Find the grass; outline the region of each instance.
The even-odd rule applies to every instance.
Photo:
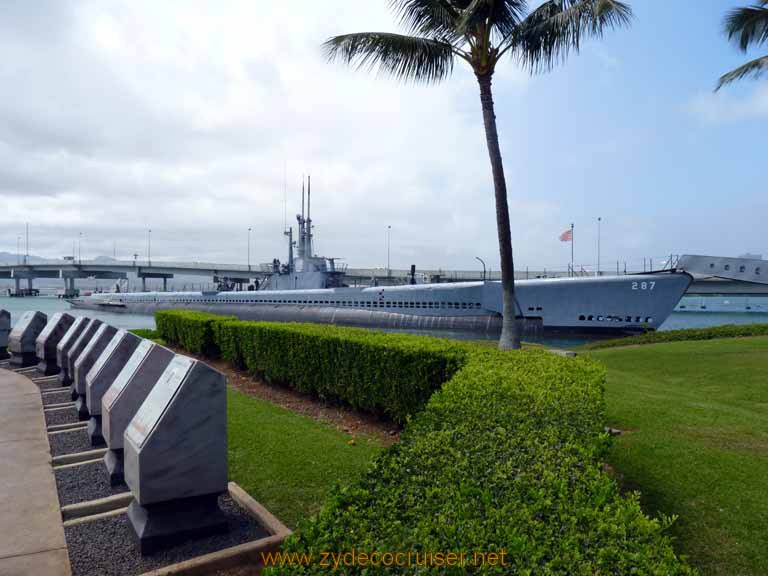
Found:
[[[607,460],[623,478],[624,488],[641,490],[645,511],[680,516],[672,529],[678,551],[705,575],[768,574],[768,374],[768,336],[736,339],[670,343],[607,350],[590,353],[609,367],[606,394],[608,425],[630,432],[617,438]]]
[[[233,390],[228,390],[229,460],[230,478],[290,527],[295,528],[299,522],[318,511],[335,484],[348,485],[365,470],[382,448],[375,438],[359,437],[350,443],[352,437],[329,425],[284,409],[271,403]]]

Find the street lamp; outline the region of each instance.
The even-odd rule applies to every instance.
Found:
[[[252,270],[251,269],[250,256],[250,240],[252,228],[250,226],[248,229],[248,244],[247,251],[248,255],[247,259],[248,265],[248,271]]]
[[[81,241],[83,236],[83,232],[79,232],[78,235],[78,261],[80,265],[82,264],[81,251]]]
[[[597,276],[600,276],[600,271],[601,249],[601,217],[598,217],[598,232],[597,255]]]
[[[487,280],[486,279],[486,265],[483,259],[479,257],[474,257],[482,264],[483,268],[483,281]]]
[[[21,256],[20,249],[21,235],[17,235],[17,264],[21,264]]]
[[[391,276],[390,265],[390,255],[391,233],[391,225],[387,225],[387,232],[386,236],[387,242],[387,276]]]
[[[151,236],[152,230],[148,228],[147,241],[147,248],[148,262],[148,266],[151,266]]]

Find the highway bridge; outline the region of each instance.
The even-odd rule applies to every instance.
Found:
[[[63,260],[39,261],[31,263],[0,264],[0,279],[10,279],[15,282],[15,294],[30,293],[34,290],[33,279],[60,279],[64,282],[65,296],[76,295],[75,279],[127,279],[129,274],[133,274],[142,281],[142,290],[146,290],[146,279],[151,278],[163,280],[163,291],[167,290],[168,280],[177,275],[186,275],[208,277],[215,280],[226,279],[233,284],[246,284],[265,275],[259,268],[251,269],[244,265],[229,265],[225,264],[143,261],[132,260],[128,261],[78,260],[67,259]],[[26,283],[25,289],[21,287],[22,282]]]
[[[273,272],[273,264],[245,265],[198,262],[147,261],[129,260],[79,260],[71,259],[10,263],[0,263],[0,279],[13,280],[15,285],[14,294],[33,293],[35,279],[62,279],[65,296],[76,295],[75,280],[80,279],[116,280],[127,279],[130,274],[141,280],[142,291],[146,290],[146,279],[163,279],[163,291],[168,290],[168,281],[176,276],[197,276],[212,279],[214,283],[223,281],[240,287],[249,285],[255,280],[261,280]],[[373,282],[381,284],[402,284],[410,281],[413,271],[379,268],[345,269],[347,280],[353,284],[367,284]],[[425,270],[417,273],[420,281],[454,282],[459,281],[482,280],[484,275],[488,279],[500,279],[500,272]]]
[[[210,279],[215,283],[224,282],[242,289],[257,280],[261,280],[273,272],[273,263],[248,265],[196,262],[121,260],[80,260],[69,258],[61,260],[39,261],[25,263],[22,256],[20,263],[0,263],[0,279],[14,280],[14,294],[19,295],[34,293],[34,279],[62,279],[65,297],[78,294],[74,283],[78,279],[115,280],[127,279],[130,274],[141,280],[141,290],[146,291],[146,279],[162,279],[163,291],[168,290],[168,281],[176,276],[198,276]],[[474,270],[444,270],[440,269],[412,270],[375,268],[346,268],[346,282],[351,285],[370,284],[386,285],[409,283],[415,271],[417,282],[446,282],[492,280],[500,280],[500,271]],[[694,273],[695,280],[688,292],[694,294],[736,293],[751,294],[767,294],[768,287],[761,278],[746,278],[742,281],[739,274],[733,274],[744,260],[719,258],[717,265],[719,271],[712,275],[707,274],[708,269],[702,268],[702,273]],[[539,270],[517,269],[516,279],[547,278],[569,276],[569,270]],[[719,269],[728,266],[728,262],[732,262],[734,267],[731,272]],[[746,261],[759,268],[762,261]],[[592,273],[580,271],[575,275],[587,275]],[[628,273],[617,266],[617,273]],[[603,275],[614,274],[605,271]]]

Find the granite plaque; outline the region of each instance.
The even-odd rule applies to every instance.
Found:
[[[127,427],[124,440],[126,481],[138,503],[143,505],[227,491],[226,379],[224,375],[203,363],[183,356],[176,356],[163,373]]]
[[[110,449],[122,449],[124,432],[130,422],[163,372],[174,356],[173,352],[148,340],[143,340],[137,347],[133,355],[104,396],[102,403],[102,412],[105,438]]]
[[[93,415],[100,415],[103,396],[115,380],[133,354],[142,339],[126,330],[118,330],[112,339],[92,367],[86,376],[86,399],[89,411]]]
[[[87,346],[91,341],[96,332],[103,323],[101,320],[95,319],[91,319],[88,325],[83,330],[79,337],[75,342],[67,355],[69,377],[74,385],[75,371],[75,364],[78,359]]]
[[[73,345],[82,333],[83,330],[89,322],[88,317],[77,317],[68,330],[57,345],[57,362],[60,368],[59,379],[63,386],[71,383],[71,379],[69,375],[68,368],[67,356]]]
[[[160,377],[126,430],[126,437],[131,439],[136,447],[140,448],[149,434],[159,422],[160,418],[170,403],[193,364],[193,359],[177,354]]]
[[[128,517],[140,543],[142,552],[164,544],[226,529],[226,522],[217,505],[217,497],[227,490],[228,475],[226,377],[200,361],[177,355],[168,365],[127,427],[124,437],[124,468],[125,480],[135,498],[128,509]]]
[[[111,482],[115,483],[122,480],[122,462],[123,436],[128,425],[151,390],[174,356],[170,350],[146,340],[142,340],[102,399],[102,434],[109,448],[105,458]]]
[[[0,309],[0,360],[8,359],[7,349],[8,339],[11,329],[11,316],[9,312],[3,309]]]
[[[60,370],[58,363],[57,350],[58,344],[67,332],[74,322],[75,318],[69,314],[64,312],[59,312],[50,317],[45,327],[36,340],[36,355],[40,360],[38,367],[38,371],[46,376],[58,374]]]
[[[115,327],[102,323],[98,328],[77,359],[74,364],[73,387],[78,397],[76,401],[76,407],[80,420],[85,420],[89,418],[89,413],[86,400],[86,375],[93,365],[110,342],[117,331]]]
[[[36,349],[36,340],[47,324],[47,317],[43,312],[30,311],[25,313],[14,327],[9,336],[8,347],[11,357],[10,363],[18,367],[25,367],[37,364]]]
[[[137,336],[125,330],[118,330],[93,365],[86,375],[86,405],[90,415],[88,426],[88,431],[92,446],[98,446],[103,444],[101,409],[103,396],[110,387],[132,355],[136,348],[142,340]]]
[[[109,344],[117,331],[116,327],[103,323],[98,328],[91,339],[75,362],[73,379],[75,384],[75,388],[78,394],[86,395],[86,376],[89,371]]]
[[[108,390],[104,393],[102,404],[102,413],[112,407],[129,382],[149,353],[155,345],[151,340],[142,339],[131,356],[117,376]]]

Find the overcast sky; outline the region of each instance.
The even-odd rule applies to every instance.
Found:
[[[392,225],[392,266],[476,268],[475,255],[498,267],[492,186],[475,79],[461,67],[443,86],[415,87],[323,62],[320,45],[330,34],[395,28],[385,0],[220,0],[2,0],[0,14],[0,251],[16,252],[17,238],[30,223],[30,253],[56,258],[71,253],[73,240],[82,232],[82,258],[117,253],[118,257],[147,256],[147,229],[152,228],[152,258],[246,263],[248,228],[252,227],[252,263],[283,257],[284,172],[287,176],[287,212],[290,225],[299,206],[302,173],[312,173],[316,246],[322,255],[342,257],[353,267],[385,265],[385,229]],[[501,66],[495,82],[498,119],[513,217],[513,238],[518,267],[566,267],[570,250],[557,236],[575,221],[577,263],[595,265],[597,217],[602,216],[602,262],[642,262],[643,257],[685,252],[724,255],[767,251],[765,229],[765,128],[768,117],[768,84],[747,82],[713,95],[717,76],[746,60],[721,35],[723,12],[738,2],[686,0],[633,0],[634,25],[591,42],[552,74],[531,78],[510,61]]]

